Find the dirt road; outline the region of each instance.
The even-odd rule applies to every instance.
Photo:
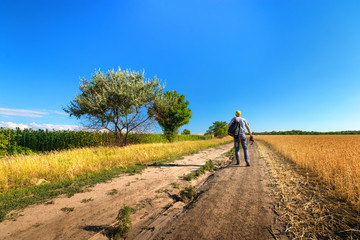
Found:
[[[258,156],[255,145],[250,147],[251,167],[245,167],[243,161],[240,166],[231,165],[218,171],[211,176],[205,175],[189,182],[181,179],[183,175],[197,169],[208,160],[221,161],[229,161],[223,154],[231,149],[233,144],[228,144],[212,149],[208,149],[161,166],[146,168],[142,174],[132,175],[124,175],[107,183],[98,184],[89,191],[84,193],[80,193],[70,198],[58,198],[45,204],[34,205],[24,210],[17,212],[18,216],[15,220],[7,220],[0,223],[0,239],[107,239],[106,229],[115,222],[115,218],[120,208],[125,204],[137,209],[136,213],[130,216],[133,226],[128,239],[273,239],[268,229],[273,222],[274,217],[270,208],[272,200],[266,184],[266,166]],[[189,185],[195,186],[202,192],[194,203],[189,208],[176,197],[180,190]]]
[[[259,158],[255,145],[250,146],[251,166],[247,168],[243,160],[240,166],[232,164],[220,171],[210,178],[206,184],[199,190],[204,192],[199,197],[186,211],[175,220],[162,229],[160,233],[153,237],[155,239],[245,239],[253,240],[274,239],[271,233],[275,216],[271,210],[272,201],[266,179],[267,177],[265,173],[266,166]]]

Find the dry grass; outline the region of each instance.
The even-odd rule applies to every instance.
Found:
[[[291,160],[301,167],[316,173],[326,183],[335,188],[338,195],[350,202],[360,211],[360,201],[359,197],[360,193],[360,136],[342,135],[323,135],[321,136],[258,136],[257,139],[263,140],[271,145],[275,150]]]
[[[278,215],[277,220],[285,226],[284,232],[291,239],[360,239],[360,216],[354,205],[344,199],[338,194],[338,190],[323,181],[319,174],[301,167],[290,159],[282,154],[274,152],[273,146],[263,141],[257,141],[261,157],[265,159],[270,166],[270,172],[273,183],[268,185],[273,188],[275,196],[275,203],[274,210]],[[273,136],[279,139],[284,136]],[[301,136],[290,136],[294,138]],[[280,231],[277,236],[282,235]]]
[[[230,138],[216,139],[195,141],[168,143],[142,144],[123,147],[106,147],[86,148],[43,154],[36,154],[25,156],[18,156],[0,160],[0,191],[4,191],[14,189],[21,187],[35,185],[43,179],[50,182],[63,179],[73,179],[78,174],[114,167],[123,167],[134,164],[148,164],[152,162],[189,153],[212,146],[231,141],[231,137]]]

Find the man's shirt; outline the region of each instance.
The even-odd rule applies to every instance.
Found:
[[[229,124],[233,123],[235,121],[239,122],[240,127],[239,131],[240,133],[240,137],[241,137],[245,138],[246,136],[245,131],[245,127],[248,127],[249,125],[246,119],[239,117],[234,117],[230,122]]]

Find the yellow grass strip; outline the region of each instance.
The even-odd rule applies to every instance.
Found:
[[[20,187],[33,185],[37,184],[40,179],[45,179],[50,182],[63,179],[73,179],[76,175],[97,170],[115,167],[123,167],[134,164],[147,164],[161,159],[170,158],[202,149],[231,141],[231,138],[227,138],[206,140],[169,143],[161,143],[132,145],[124,147],[106,147],[86,148],[55,152],[44,154],[36,154],[25,156],[17,156],[0,160],[0,190],[4,191]]]
[[[273,148],[284,156],[290,159],[303,168],[308,169],[316,173],[327,183],[334,187],[338,194],[353,204],[360,210],[360,202],[359,198],[360,194],[360,135],[339,135],[301,136],[287,136],[271,135],[269,136],[258,136],[255,138],[263,140],[271,145]]]

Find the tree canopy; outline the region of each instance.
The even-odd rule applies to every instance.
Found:
[[[185,96],[179,94],[175,91],[168,91],[163,94],[162,98],[155,102],[152,108],[152,114],[161,127],[166,138],[171,142],[172,142],[180,127],[184,125],[189,123],[189,121],[192,116],[192,111],[188,108],[189,102],[185,100]]]
[[[182,133],[184,135],[190,135],[191,133],[189,129],[184,129]]]
[[[120,144],[127,145],[127,137],[130,132],[139,132],[143,131],[152,124],[151,117],[147,112],[152,107],[156,100],[161,98],[164,88],[156,77],[150,80],[145,80],[145,75],[144,71],[141,73],[127,70],[123,72],[119,67],[118,71],[109,71],[105,74],[100,71],[95,71],[90,80],[82,79],[79,86],[81,93],[75,96],[68,106],[63,108],[63,110],[78,119],[86,120],[82,123],[88,127],[95,129],[106,129],[116,135]]]
[[[227,121],[215,121],[209,128],[206,132],[205,135],[213,135],[217,137],[219,136],[223,136],[227,135],[228,126],[226,122]]]

